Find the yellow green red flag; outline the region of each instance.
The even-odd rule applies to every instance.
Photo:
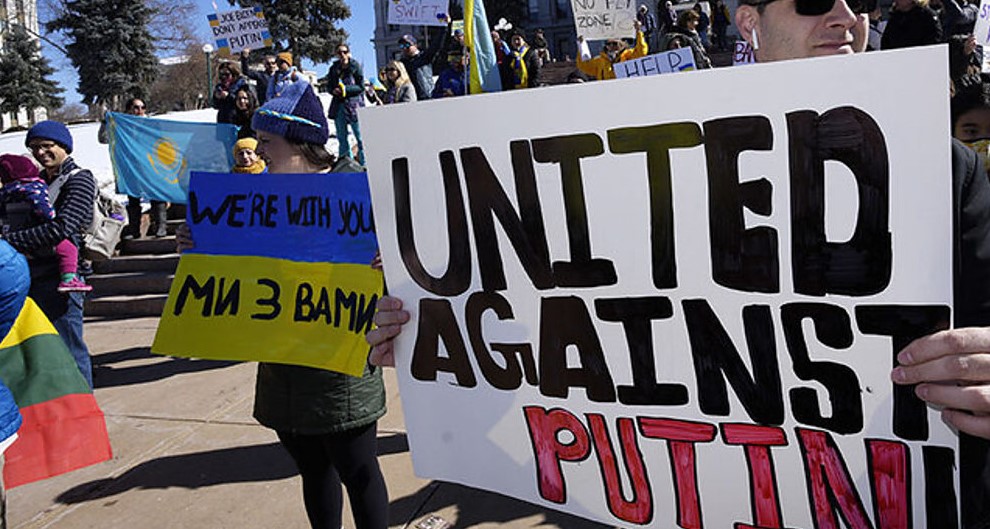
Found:
[[[0,344],[0,379],[11,391],[23,417],[23,423],[18,432],[18,438],[6,452],[3,473],[5,485],[12,488],[108,460],[112,455],[104,416],[65,344],[47,318],[33,300],[27,297],[12,328]]]

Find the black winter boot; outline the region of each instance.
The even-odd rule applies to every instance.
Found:
[[[128,203],[126,208],[128,217],[128,224],[123,231],[122,236],[123,239],[129,239],[140,238],[141,219],[142,213],[141,208],[140,199],[135,197],[129,197]]]
[[[167,203],[160,201],[151,201],[150,220],[148,235],[154,237],[159,238],[167,236]]]

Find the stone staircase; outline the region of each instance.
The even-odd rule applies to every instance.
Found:
[[[128,318],[160,316],[164,309],[167,296],[179,259],[174,235],[166,237],[127,240],[121,243],[118,255],[106,261],[94,263],[94,274],[86,279],[94,288],[86,303],[85,312],[86,317],[119,318]],[[169,220],[169,232],[174,233],[174,227],[181,222]]]

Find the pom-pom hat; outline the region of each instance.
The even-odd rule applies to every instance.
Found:
[[[30,159],[24,156],[9,154],[0,155],[0,182],[5,184],[14,181],[38,179],[40,175],[38,168]]]
[[[323,145],[329,140],[329,126],[321,103],[308,82],[298,81],[289,85],[279,96],[269,100],[257,110],[252,120],[252,128],[258,131],[263,131],[280,136],[297,143],[309,143]]]

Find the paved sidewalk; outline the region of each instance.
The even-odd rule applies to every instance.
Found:
[[[273,432],[258,425],[251,417],[256,365],[159,357],[148,352],[158,322],[157,318],[87,322],[85,332],[93,356],[97,398],[105,413],[115,456],[111,461],[8,491],[8,522],[11,529],[218,528],[308,528],[301,499],[301,486],[291,459],[281,448]],[[379,422],[380,459],[390,493],[390,528],[431,529],[483,527],[593,529],[604,526],[494,494],[452,484],[418,479],[413,473],[393,369],[385,370],[390,412]],[[345,512],[345,529],[354,528],[349,513]],[[426,521],[432,516],[442,519],[432,524]]]

